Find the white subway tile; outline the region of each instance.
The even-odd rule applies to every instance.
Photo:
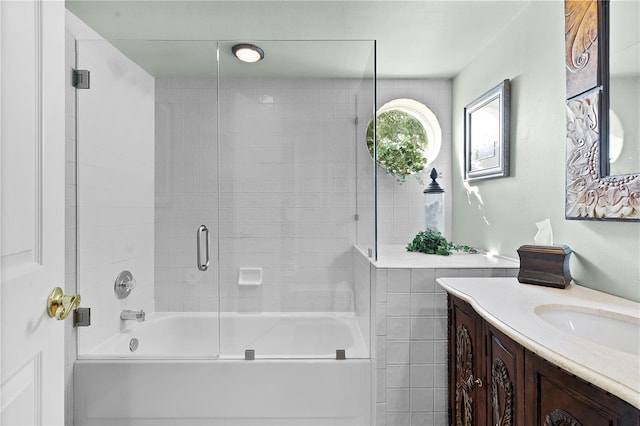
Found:
[[[391,422],[389,416],[391,412],[408,412],[410,409],[410,394],[409,389],[387,389],[387,401],[388,421]]]
[[[505,277],[506,275],[506,269],[502,268],[486,268],[484,269],[483,270],[483,277]]]
[[[384,366],[387,364],[387,360],[386,356],[387,352],[387,339],[379,335],[376,340],[376,361],[379,366]]]
[[[447,412],[438,412],[434,413],[434,421],[433,426],[447,426],[449,425],[448,414]]]
[[[410,369],[409,365],[388,365],[386,369],[386,385],[388,389],[401,388],[405,389],[409,388],[410,384]]]
[[[433,344],[435,345],[434,350],[435,348],[434,355],[435,353],[434,359],[435,357],[434,362],[438,364],[443,364],[447,363],[447,341],[437,341]]]
[[[375,269],[376,289],[376,301],[386,301],[387,295],[387,281],[388,273],[387,275],[388,269]]]
[[[410,391],[410,404],[412,412],[434,412],[434,394],[435,392],[433,388],[412,388]]]
[[[386,391],[387,387],[386,374],[386,369],[376,369],[376,399],[377,403],[386,401]]]
[[[411,295],[408,293],[388,293],[387,296],[387,317],[406,317],[410,315],[411,311]]]
[[[427,317],[416,317],[411,319],[411,339],[422,340],[429,340],[434,339],[435,335],[435,319]]]
[[[381,335],[386,335],[387,331],[387,320],[386,307],[386,303],[382,302],[376,302],[376,334],[380,336]]]
[[[443,412],[447,411],[448,405],[448,394],[446,388],[435,388],[434,393],[434,411]]]
[[[461,269],[460,268],[458,277],[482,277],[483,275],[483,269],[475,269],[472,268],[468,269]]]
[[[376,426],[389,426],[387,423],[387,409],[386,402],[384,403],[377,403],[376,406]],[[386,396],[385,399],[386,401]]]
[[[434,426],[434,413],[422,412],[411,412],[411,426]]]
[[[448,381],[448,373],[447,364],[434,364],[434,386],[437,388],[446,388]]]
[[[438,340],[446,340],[447,338],[447,318],[445,317],[437,317],[439,318],[434,318],[435,326],[434,337]]]
[[[408,340],[411,335],[411,322],[410,318],[387,318],[387,338],[390,340]]]
[[[423,293],[411,294],[411,316],[433,316],[435,313],[435,301],[434,294]]]
[[[392,412],[388,407],[387,418],[387,426],[410,426],[410,413],[406,412]]]
[[[410,386],[413,388],[419,387],[430,388],[434,386],[435,379],[434,366],[432,365],[414,365],[412,364],[410,368],[410,377],[411,375]]]
[[[519,273],[519,269],[517,268],[510,268],[506,269],[506,276],[509,277],[517,277]]]
[[[387,366],[390,366],[392,364],[410,364],[410,341],[387,341]]]
[[[433,363],[435,359],[434,356],[435,355],[434,348],[435,342],[427,340],[423,341],[413,340],[411,343],[411,364],[428,364]]]
[[[435,269],[411,269],[411,293],[433,293],[435,289]]]
[[[389,269],[387,279],[387,293],[410,293],[410,269]]]
[[[435,276],[437,280],[437,278],[450,277],[458,277],[459,275],[459,269],[442,268],[439,268],[435,270]]]

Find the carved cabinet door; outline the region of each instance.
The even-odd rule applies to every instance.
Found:
[[[483,353],[481,342],[481,323],[479,317],[467,303],[449,297],[450,314],[449,333],[449,363],[450,367],[449,374],[450,424],[457,426],[480,426],[485,424],[485,406],[484,389],[482,381],[483,373],[482,357]]]
[[[526,395],[527,425],[536,426],[636,426],[640,424],[640,415],[637,410],[615,397],[565,372],[534,354],[527,351],[525,364],[526,386]]]
[[[492,327],[487,325],[486,332],[487,355],[486,360],[486,373],[487,383],[486,387],[487,397],[487,424],[491,426],[512,426],[524,424],[524,409],[523,405],[524,383],[524,351],[522,347]]]

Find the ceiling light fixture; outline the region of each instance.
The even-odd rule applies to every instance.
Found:
[[[255,45],[246,43],[240,43],[242,44],[237,44],[232,47],[232,51],[235,56],[240,60],[244,62],[250,63],[254,63],[259,61],[264,58],[264,51],[259,47]]]

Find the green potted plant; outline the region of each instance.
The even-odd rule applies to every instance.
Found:
[[[447,239],[442,236],[440,232],[438,232],[428,229],[425,231],[420,231],[406,247],[407,251],[414,252],[419,252],[429,254],[436,254],[446,256],[450,255],[454,251],[462,251],[466,253],[477,253],[477,250],[467,245],[458,245],[448,241]]]

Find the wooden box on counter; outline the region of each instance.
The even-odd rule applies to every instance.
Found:
[[[570,271],[569,261],[572,250],[567,246],[562,245],[557,246],[522,245],[517,251],[520,258],[520,270],[517,278],[520,283],[534,284],[544,286],[564,289],[569,285],[572,279]]]

